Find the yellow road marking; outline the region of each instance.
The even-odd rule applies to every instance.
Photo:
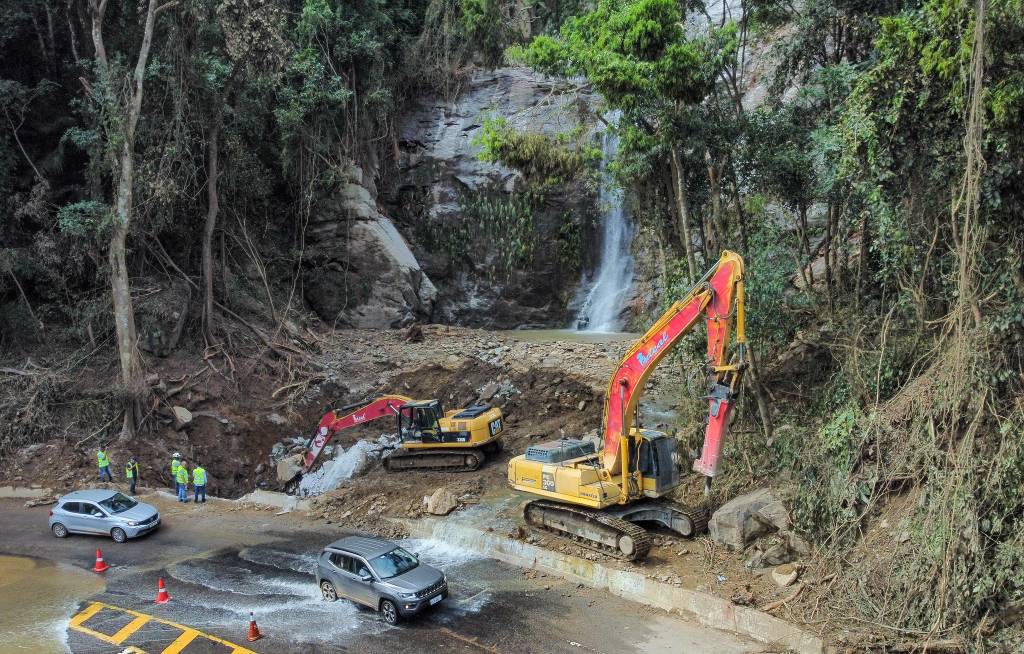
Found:
[[[121,644],[151,619],[149,615],[138,615],[130,622],[111,637],[114,644]]]
[[[99,602],[93,602],[70,620],[70,628],[108,643],[119,645],[148,622],[152,621],[181,630],[181,635],[163,650],[160,654],[178,654],[194,640],[200,638],[232,648],[231,654],[257,654],[251,650],[236,644],[178,623],[147,614]],[[134,616],[134,619],[113,635],[104,634],[84,626],[84,623],[104,609],[118,611]],[[132,651],[143,652],[137,648],[128,648]]]
[[[163,650],[162,654],[178,654],[197,637],[200,635],[199,632],[193,629],[187,629],[173,642]]]

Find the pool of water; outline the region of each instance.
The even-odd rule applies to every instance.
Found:
[[[637,340],[641,334],[626,332],[601,332],[579,331],[567,329],[538,329],[536,330],[508,330],[501,333],[507,337],[520,341],[537,343],[560,342],[601,343],[611,343]]]
[[[23,652],[35,654],[63,653],[70,651],[66,643],[66,635],[69,619],[77,610],[80,603],[104,589],[103,578],[94,573],[70,566],[24,557],[0,556],[0,640],[4,652]]]

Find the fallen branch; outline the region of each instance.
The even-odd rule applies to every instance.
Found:
[[[22,376],[32,376],[33,373],[23,370],[16,369],[12,368],[0,368],[0,373]]]
[[[796,599],[802,592],[805,586],[803,583],[799,583],[793,593],[788,596],[779,600],[774,601],[762,606],[759,610],[763,612],[770,612]]]
[[[967,645],[962,639],[956,638],[931,641],[920,641],[899,643],[887,646],[887,649],[892,652],[904,652],[923,653],[927,652],[944,653],[963,653],[967,651]]]
[[[92,433],[75,443],[74,447],[77,448],[87,441],[99,434],[103,431],[113,423],[122,417],[120,414],[118,414],[108,422]]]

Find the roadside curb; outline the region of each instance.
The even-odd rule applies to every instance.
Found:
[[[55,492],[49,489],[36,486],[32,487],[4,486],[0,488],[0,499],[39,499],[56,495]]]
[[[413,537],[437,539],[472,550],[518,567],[538,569],[572,581],[608,591],[617,596],[646,605],[691,616],[702,625],[743,635],[765,644],[780,645],[800,654],[823,654],[826,650],[823,641],[818,637],[776,617],[749,607],[737,606],[726,600],[706,593],[673,586],[650,579],[639,573],[611,568],[602,564],[528,544],[455,522],[426,518],[418,520],[401,520]]]

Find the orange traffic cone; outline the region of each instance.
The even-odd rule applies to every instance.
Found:
[[[166,603],[171,599],[166,589],[165,584],[163,578],[159,578],[158,587],[158,593],[156,598],[155,603],[160,604]]]
[[[104,562],[101,550],[98,548],[96,551],[96,559],[93,571],[99,573],[106,571],[110,566]]]
[[[252,612],[250,612],[250,621],[247,639],[250,643],[258,640],[264,637],[261,633],[256,623]]]

